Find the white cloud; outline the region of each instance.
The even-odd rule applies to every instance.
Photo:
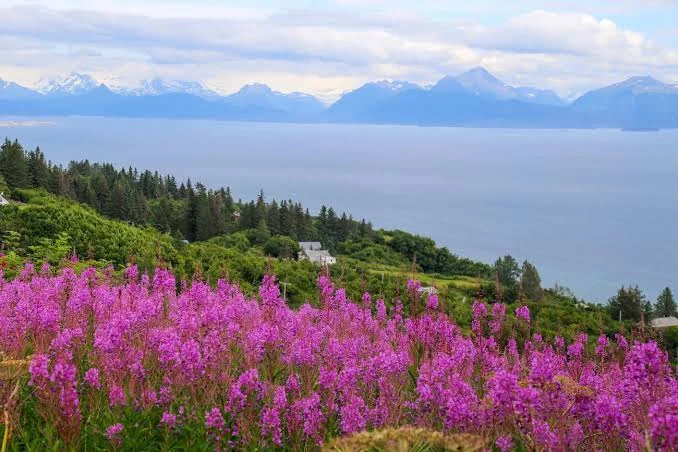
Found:
[[[370,80],[388,78],[430,83],[448,73],[454,73],[481,64],[512,83],[552,87],[565,94],[637,74],[651,73],[671,79],[678,75],[678,50],[662,46],[639,33],[622,28],[610,20],[580,13],[557,13],[539,10],[513,17],[502,24],[490,26],[468,20],[435,20],[394,11],[362,15],[352,11],[300,10],[282,12],[203,5],[187,17],[181,17],[182,4],[167,3],[169,11],[150,16],[152,1],[142,1],[129,10],[125,1],[93,0],[87,3],[98,11],[74,9],[76,1],[56,0],[55,6],[10,6],[0,9],[3,25],[0,31],[0,44],[3,56],[0,77],[16,76],[21,83],[61,72],[82,71],[91,73],[101,79],[126,84],[157,75],[206,81],[225,92],[235,91],[244,83],[259,81],[283,91],[303,90],[330,100],[346,90]]]

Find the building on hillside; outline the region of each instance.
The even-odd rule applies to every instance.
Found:
[[[658,318],[651,320],[650,325],[652,327],[658,329],[673,327],[678,327],[678,318],[672,316],[668,317]]]
[[[298,256],[299,260],[307,260],[315,264],[318,264],[322,266],[327,266],[336,264],[336,258],[332,256],[328,250],[323,250],[320,242],[298,242],[301,249]]]
[[[4,197],[4,193],[0,192],[0,206],[8,205],[9,203],[9,201]]]

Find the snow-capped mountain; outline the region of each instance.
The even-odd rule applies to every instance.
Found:
[[[411,89],[420,89],[422,88],[418,85],[410,82],[397,80],[391,81],[387,80],[381,80],[373,83],[373,85],[380,89],[392,92],[393,93],[399,93]]]
[[[179,93],[188,94],[203,98],[210,99],[221,97],[219,93],[208,88],[198,81],[187,81],[166,79],[161,77],[157,77],[149,80],[143,80],[138,87],[130,89],[122,89],[118,91],[122,94],[141,96],[154,96],[173,93]]]
[[[40,96],[40,94],[28,88],[22,86],[16,83],[7,81],[0,79],[0,100],[16,100],[31,99]]]
[[[89,93],[101,85],[98,81],[91,76],[86,74],[76,73],[71,73],[70,75],[49,80],[41,80],[38,84],[38,91],[46,95],[53,96],[75,96]]]

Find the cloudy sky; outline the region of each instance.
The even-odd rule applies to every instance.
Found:
[[[233,92],[246,83],[263,82],[280,91],[306,91],[329,101],[365,82],[380,79],[404,79],[428,85],[447,74],[456,74],[475,66],[483,66],[510,84],[549,87],[565,97],[634,75],[650,75],[678,84],[678,0],[463,0],[293,0],[277,1],[255,0],[40,0],[0,0],[0,78],[32,86],[40,79],[76,72],[88,73],[108,84],[127,86],[152,77],[199,80],[223,92]]]

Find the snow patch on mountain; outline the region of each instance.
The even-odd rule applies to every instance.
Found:
[[[89,92],[100,86],[100,83],[90,75],[78,73],[71,73],[70,75],[51,79],[43,79],[38,82],[38,91],[44,94],[52,96],[64,96],[81,95]]]

